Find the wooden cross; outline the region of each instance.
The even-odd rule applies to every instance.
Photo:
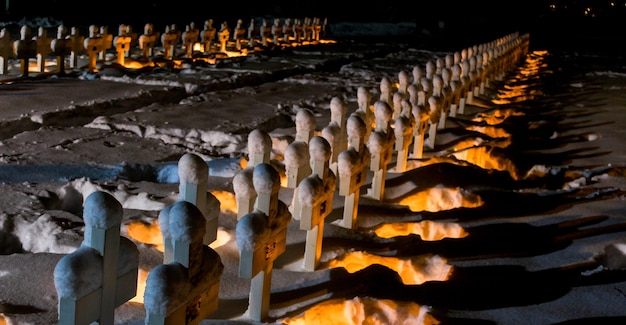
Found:
[[[299,220],[300,218],[298,211],[300,211],[300,200],[298,200],[298,186],[302,180],[310,175],[311,173],[309,150],[307,143],[302,141],[294,141],[289,144],[285,150],[284,159],[287,181],[287,187],[294,190],[292,203],[289,208],[295,220]]]
[[[421,159],[423,156],[423,152],[425,140],[425,135],[428,128],[429,122],[429,108],[423,105],[412,105],[412,116],[414,120],[415,126],[414,130],[413,149],[412,157],[414,158]]]
[[[253,129],[248,135],[247,143],[248,147],[248,161],[247,166],[235,175],[233,179],[233,186],[237,203],[238,211],[237,216],[238,220],[245,215],[252,212],[257,195],[252,182],[252,174],[255,166],[262,163],[270,163],[271,158],[272,142],[271,136],[266,132],[259,129]]]
[[[144,32],[139,38],[139,46],[143,53],[143,58],[148,59],[153,56],[153,51],[157,41],[157,36],[153,30],[153,25],[148,23],[144,27]]]
[[[271,276],[274,260],[285,251],[287,228],[291,220],[291,215],[288,211],[286,205],[278,199],[280,187],[280,176],[277,170],[271,165],[263,163],[254,167],[253,176],[254,187],[258,195],[255,205],[255,211],[244,216],[236,224],[236,237],[240,255],[239,270],[239,277],[251,279],[248,314],[252,320],[261,321],[267,317],[269,312],[271,285]]]
[[[289,43],[290,42],[290,38],[293,33],[293,25],[291,24],[291,20],[290,18],[286,18],[282,27],[283,42],[285,43]]]
[[[292,29],[294,41],[297,43],[301,43],[302,41],[302,35],[303,27],[301,23],[300,19],[295,19],[294,22],[294,24]]]
[[[242,41],[243,41],[246,31],[244,27],[243,26],[243,20],[239,19],[236,26],[235,26],[233,35],[233,39],[235,42],[235,47],[237,51],[241,50]]]
[[[13,41],[13,51],[15,56],[19,59],[20,63],[20,74],[24,77],[28,77],[29,73],[29,62],[30,58],[36,57],[37,53],[37,42],[31,39],[31,32],[29,26],[23,25],[20,30],[20,40]]]
[[[347,118],[347,106],[344,100],[336,96],[331,98],[330,105],[330,120],[335,123],[340,127],[341,131],[339,134],[339,138],[337,141],[338,147],[333,147],[333,151],[341,152],[347,148],[346,124]],[[336,161],[335,159],[330,161]]]
[[[296,130],[295,141],[301,141],[307,143],[314,135],[316,127],[316,118],[314,114],[310,110],[306,109],[300,109],[296,115],[295,120]]]
[[[441,98],[438,96],[432,96],[428,99],[429,115],[429,135],[425,144],[429,146],[434,151],[436,143],[436,138],[441,111]]]
[[[5,27],[0,30],[0,75],[8,74],[8,64],[9,60],[13,55],[13,49],[11,39],[9,34]]]
[[[34,38],[36,42],[37,46],[37,56],[36,54],[37,62],[37,68],[39,72],[45,72],[45,62],[46,56],[52,52],[51,45],[51,38],[47,36],[47,30],[43,27],[39,27],[38,31],[38,35]]]
[[[200,36],[204,45],[204,53],[209,54],[212,52],[212,45],[216,35],[216,30],[214,26],[213,28],[213,21],[214,20],[210,19],[206,21],[205,22],[204,28],[201,32]]]
[[[179,159],[178,166],[178,172],[180,181],[179,186],[179,199],[192,203],[201,211],[205,219],[204,245],[209,245],[217,238],[218,218],[220,210],[219,207],[219,202],[215,196],[208,191],[208,179],[209,173],[208,164],[198,155],[191,153],[187,153]],[[209,204],[211,200],[214,204]]]
[[[280,19],[275,17],[274,22],[274,23],[271,28],[271,34],[273,38],[273,42],[274,44],[278,44],[282,41],[281,37],[283,36],[282,33],[283,28],[280,24]]]
[[[227,22],[223,22],[221,26],[221,28],[218,34],[219,39],[220,43],[220,51],[224,53],[227,51],[227,42],[230,37],[230,32],[228,28]]]
[[[374,133],[373,131],[368,140],[368,148],[371,154],[370,166],[370,170],[374,172],[371,188],[368,195],[377,200],[382,200],[384,193],[384,187],[387,169],[387,166],[391,160],[394,146],[394,135],[390,123],[393,112],[391,108],[385,101],[379,100],[374,105],[375,111],[376,127]]]
[[[344,196],[344,206],[343,217],[339,225],[348,229],[355,229],[358,209],[358,204],[360,196],[360,189],[366,180],[370,162],[371,155],[365,144],[365,137],[367,126],[362,118],[359,115],[353,114],[348,118],[347,125],[347,130],[349,147],[339,154],[338,163],[339,194]]]
[[[263,46],[267,46],[268,44],[268,39],[270,38],[271,34],[271,26],[269,26],[266,19],[263,19],[262,24],[260,28],[260,37],[262,45]]]
[[[256,19],[252,18],[248,26],[247,32],[247,36],[250,48],[253,49],[255,44],[255,36],[257,32],[257,29],[255,24],[255,20]]]
[[[84,40],[84,48],[87,53],[89,57],[88,72],[92,73],[97,71],[96,65],[99,53],[103,51],[105,46],[103,40],[98,33],[98,27],[92,24],[89,28],[89,37]]]
[[[97,321],[101,325],[114,325],[114,318],[115,308],[136,296],[139,259],[139,253],[135,244],[127,238],[120,236],[120,228],[123,212],[122,205],[110,194],[99,190],[90,194],[85,200],[83,217],[85,221],[85,236],[82,244],[76,251],[61,258],[54,269],[55,284],[59,298],[58,309],[58,324],[62,325],[77,324],[90,324]],[[92,277],[84,280],[84,285],[74,284],[68,286],[67,277],[78,279],[85,277]],[[99,279],[94,279],[94,273],[98,274]]]
[[[144,303],[146,314],[145,324],[150,325],[183,324],[199,324],[217,309],[220,278],[223,273],[224,266],[219,255],[211,248],[203,244],[205,225],[205,219],[200,210],[192,203],[185,201],[178,201],[167,208],[168,212],[166,217],[159,219],[163,236],[171,239],[173,254],[171,262],[158,265],[151,270],[146,281],[146,287]]]
[[[183,32],[182,36],[183,44],[185,48],[186,56],[188,58],[192,58],[193,56],[193,49],[194,45],[198,40],[199,34],[199,30],[195,27],[195,23],[191,22],[190,24],[186,26],[186,28],[185,32]]]
[[[402,114],[394,120],[395,147],[396,155],[396,161],[395,172],[402,172],[406,171],[407,167],[408,151],[413,139],[415,122],[410,112],[408,116]]]
[[[337,180],[334,173],[330,170],[328,162],[330,158],[331,152],[330,144],[323,138],[319,136],[315,136],[311,140],[309,148],[311,159],[311,167],[314,173],[302,180],[298,186],[298,201],[301,202],[298,213],[300,216],[300,229],[307,231],[303,262],[302,265],[305,270],[310,271],[314,271],[318,264],[322,251],[322,240],[324,232],[324,220],[329,215],[332,210],[335,191]]]
[[[393,106],[393,91],[391,81],[388,77],[385,76],[381,78],[381,79],[379,87],[380,91],[380,96],[379,101],[382,101],[386,103],[391,107]]]
[[[172,59],[175,54],[176,47],[178,43],[178,31],[174,30],[170,26],[166,26],[165,33],[161,36],[161,40],[164,51],[164,56],[168,59]]]
[[[118,35],[114,38],[113,43],[114,43],[117,55],[117,63],[124,66],[125,59],[129,52],[131,43],[131,37],[127,33],[127,26],[123,24],[119,26]]]
[[[99,36],[102,40],[102,48],[100,53],[99,54],[99,59],[103,61],[107,60],[106,59],[106,52],[110,49],[111,49],[113,41],[113,37],[112,34],[108,33],[108,28],[105,26],[101,26],[99,32]]]
[[[254,209],[254,205],[257,195],[253,185],[253,174],[254,166],[250,166],[241,170],[235,174],[232,181],[237,207],[237,220],[241,219],[245,215],[252,212]]]
[[[52,40],[50,46],[53,54],[56,58],[57,64],[57,73],[61,74],[65,74],[65,59],[71,52],[71,44],[69,39],[66,34],[66,29],[64,25],[59,25],[57,29],[57,33],[56,38]]]
[[[72,27],[70,33],[69,40],[70,38],[70,47],[71,51],[70,56],[70,68],[78,68],[78,59],[81,53],[85,52],[84,42],[85,38],[82,36],[80,34],[77,27]]]

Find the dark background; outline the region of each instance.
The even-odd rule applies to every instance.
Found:
[[[424,30],[441,42],[454,42],[458,47],[491,40],[515,31],[531,33],[531,46],[555,50],[600,51],[622,55],[626,37],[626,0],[571,0],[486,1],[482,0],[464,1],[435,0],[431,1],[381,1],[372,3],[361,0],[278,0],[274,1],[224,0],[217,1],[165,0],[119,0],[95,1],[59,0],[0,0],[0,21],[17,21],[39,17],[49,17],[62,21],[66,26],[85,25],[106,25],[111,33],[116,33],[118,24],[130,24],[135,31],[141,31],[146,23],[153,23],[156,30],[161,31],[166,24],[176,24],[181,28],[192,21],[201,29],[204,21],[210,18],[214,20],[214,27],[218,28],[223,20],[233,27],[237,19],[243,19],[246,24],[253,17],[301,18],[308,17],[328,18],[328,25],[340,22],[415,22],[416,35],[406,35],[420,41]],[[7,12],[6,3],[10,4]]]

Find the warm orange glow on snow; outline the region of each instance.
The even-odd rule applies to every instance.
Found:
[[[305,325],[309,324],[324,325],[345,325],[368,324],[403,324],[430,325],[441,324],[430,313],[430,308],[411,302],[396,301],[385,299],[377,299],[369,297],[356,297],[350,300],[338,299],[332,299],[324,301],[308,309],[301,316],[281,320],[281,324],[294,325]]]
[[[378,236],[384,238],[391,238],[401,236],[406,236],[411,234],[415,234],[420,236],[422,240],[429,241],[435,241],[447,238],[465,238],[468,234],[458,223],[439,222],[428,220],[417,222],[395,223],[379,225],[373,232]]]
[[[344,267],[349,273],[354,273],[371,265],[376,264],[385,266],[397,272],[405,285],[418,285],[428,281],[443,281],[447,280],[451,273],[453,267],[447,263],[445,259],[437,255],[431,256],[415,256],[404,259],[395,257],[381,256],[358,251],[348,253],[341,257],[328,262],[328,267],[333,268]]]
[[[488,146],[479,146],[470,148],[452,153],[455,158],[466,161],[484,169],[491,170],[507,171],[511,176],[513,178],[517,180],[520,178],[516,167],[511,160],[504,156],[500,155],[494,153],[494,147]]]
[[[234,193],[226,191],[210,191],[220,202],[220,210],[223,212],[235,214],[238,212],[236,199]]]
[[[164,250],[162,235],[160,229],[158,222],[159,221],[155,221],[151,223],[146,223],[138,221],[134,221],[127,224],[127,232],[130,237],[136,241],[141,242],[145,244],[154,245],[158,251],[163,252]]]
[[[412,211],[426,211],[433,212],[449,210],[462,207],[472,208],[481,206],[483,203],[480,197],[472,193],[462,191],[459,187],[451,188],[441,186],[437,186],[432,188],[421,191],[402,199],[398,204],[407,206]]]
[[[146,287],[146,280],[149,273],[149,272],[142,269],[138,269],[137,288],[137,292],[135,297],[130,300],[129,301],[143,304],[144,300],[144,295]]]

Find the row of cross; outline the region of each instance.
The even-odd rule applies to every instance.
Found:
[[[304,108],[296,114],[296,136],[286,148],[283,161],[272,160],[272,140],[269,134],[257,129],[248,134],[248,164],[232,178],[238,213],[235,232],[239,255],[239,277],[251,280],[248,317],[256,322],[267,319],[269,311],[273,263],[286,249],[287,228],[293,219],[299,221],[299,229],[307,231],[303,268],[314,272],[320,260],[325,219],[333,209],[333,201],[336,194],[344,197],[343,217],[337,225],[350,229],[356,229],[359,195],[369,175],[372,180],[366,196],[383,201],[386,173],[395,155],[395,172],[405,172],[407,157],[421,158],[425,146],[434,150],[436,131],[445,126],[446,117],[464,113],[465,105],[469,105],[489,87],[490,81],[502,79],[508,71],[516,67],[528,50],[528,35],[511,34],[489,43],[465,49],[444,58],[427,62],[425,69],[415,66],[410,77],[408,72],[400,71],[396,88],[388,77],[381,78],[379,99],[372,104],[372,92],[361,86],[357,92],[358,109],[347,117],[347,103],[337,96],[330,101],[331,122],[317,132],[316,117]],[[188,152],[178,161],[179,200],[161,211],[158,219],[165,247],[163,264],[156,266],[148,275],[144,297],[147,324],[196,324],[218,309],[219,283],[224,267],[218,254],[208,246],[216,239],[220,202],[208,190],[208,164],[199,156]],[[55,283],[59,297],[59,324],[113,324],[114,308],[135,296],[138,266],[137,250],[133,243],[121,236],[119,229],[123,210],[112,195],[102,192],[95,192],[86,198],[84,207],[85,239],[79,249],[61,259],[55,269]],[[286,187],[294,190],[292,200],[289,205],[279,200],[282,171],[286,177]]]
[[[179,30],[175,24],[167,25],[162,34],[154,30],[154,25],[149,23],[144,26],[143,35],[133,32],[131,26],[123,24],[119,26],[117,35],[110,34],[106,26],[90,25],[87,37],[81,35],[77,27],[72,27],[69,32],[64,25],[58,25],[55,37],[48,37],[45,27],[39,27],[35,36],[28,25],[21,26],[19,39],[13,40],[6,29],[0,30],[0,75],[9,74],[9,59],[19,59],[19,75],[26,77],[30,74],[29,60],[37,59],[36,72],[46,72],[46,56],[56,57],[56,72],[62,74],[66,69],[65,59],[69,59],[69,68],[74,69],[78,68],[80,55],[88,55],[87,71],[95,72],[97,62],[106,60],[107,51],[114,50],[115,62],[123,65],[130,56],[132,48],[139,48],[140,52],[138,59],[149,60],[157,56],[172,59],[177,57],[188,58],[211,55],[217,52],[240,51],[244,49],[266,48],[272,46],[287,46],[318,42],[326,31],[326,21],[322,22],[319,18],[308,18],[301,19],[274,19],[271,23],[264,18],[258,26],[253,18],[246,28],[242,20],[238,20],[237,25],[231,30],[226,22],[222,23],[219,29],[213,26],[213,19],[206,20],[201,30],[192,22],[185,26],[185,30]],[[158,53],[154,50],[158,48],[163,50]]]

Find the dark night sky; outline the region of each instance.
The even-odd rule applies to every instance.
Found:
[[[137,29],[149,22],[156,26],[175,23],[182,26],[193,21],[200,27],[205,19],[213,18],[217,27],[222,20],[233,24],[238,19],[248,20],[252,17],[289,17],[294,18],[313,17],[328,18],[329,23],[345,21],[362,22],[391,22],[408,21],[415,22],[416,27],[432,30],[437,28],[439,22],[444,22],[446,35],[458,38],[474,38],[492,39],[513,31],[528,32],[539,42],[572,46],[583,45],[587,42],[596,42],[601,46],[619,47],[615,43],[623,43],[626,38],[626,11],[625,0],[615,0],[616,7],[609,7],[610,0],[566,0],[488,1],[484,0],[464,1],[438,0],[413,2],[416,8],[410,8],[397,1],[380,1],[379,8],[360,0],[275,0],[271,1],[227,0],[212,1],[184,0],[108,0],[103,2],[68,0],[10,0],[10,12],[0,11],[0,21],[5,20],[38,17],[51,17],[63,20],[66,25],[108,25],[111,30],[120,24],[129,24]],[[584,16],[583,9],[589,6],[594,7],[594,15]],[[557,4],[557,10],[550,9],[549,3]]]

